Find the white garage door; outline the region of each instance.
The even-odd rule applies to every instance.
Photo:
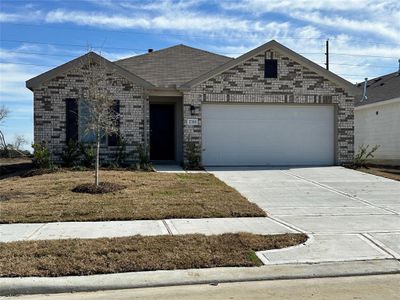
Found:
[[[227,166],[276,165],[334,165],[334,107],[326,105],[308,105],[234,104],[202,104],[202,161],[205,166]]]

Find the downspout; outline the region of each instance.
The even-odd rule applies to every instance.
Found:
[[[363,90],[363,95],[360,101],[361,102],[368,99],[367,94],[367,84],[368,78],[365,78],[365,80]]]

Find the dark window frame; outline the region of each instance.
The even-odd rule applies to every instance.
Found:
[[[71,141],[78,142],[79,140],[79,107],[78,100],[74,98],[67,98],[65,99],[66,117],[66,124],[65,126],[66,130],[65,135],[66,133],[66,144],[68,144],[70,140]]]
[[[277,79],[278,77],[278,63],[277,59],[265,59],[264,64],[264,78],[269,79]]]
[[[118,132],[116,133],[111,134],[107,136],[107,145],[110,146],[118,146],[118,142],[120,134],[120,127],[121,123],[120,116],[120,100],[114,100],[113,107],[112,105],[111,111],[117,115],[118,115],[117,122]]]

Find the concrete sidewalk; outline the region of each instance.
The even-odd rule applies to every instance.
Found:
[[[219,218],[185,219],[151,220],[125,221],[89,222],[69,222],[47,223],[36,223],[0,224],[0,242],[24,241],[29,240],[41,240],[83,238],[120,237],[125,236],[140,235],[149,236],[153,235],[184,234],[199,233],[208,235],[235,232],[249,232],[257,234],[276,234],[298,232],[270,218],[265,217],[247,218]]]

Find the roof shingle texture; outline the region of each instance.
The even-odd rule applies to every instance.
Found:
[[[116,61],[114,63],[124,68],[142,78],[159,87],[172,87],[179,86],[215,68],[224,64],[233,59],[228,57],[183,45],[179,45],[153,52]]]
[[[399,72],[395,72],[383,76],[372,79],[367,81],[367,100],[361,101],[359,99],[355,99],[355,106],[360,106],[392,99],[400,97],[400,77]],[[357,84],[357,86],[363,93],[364,82]]]

